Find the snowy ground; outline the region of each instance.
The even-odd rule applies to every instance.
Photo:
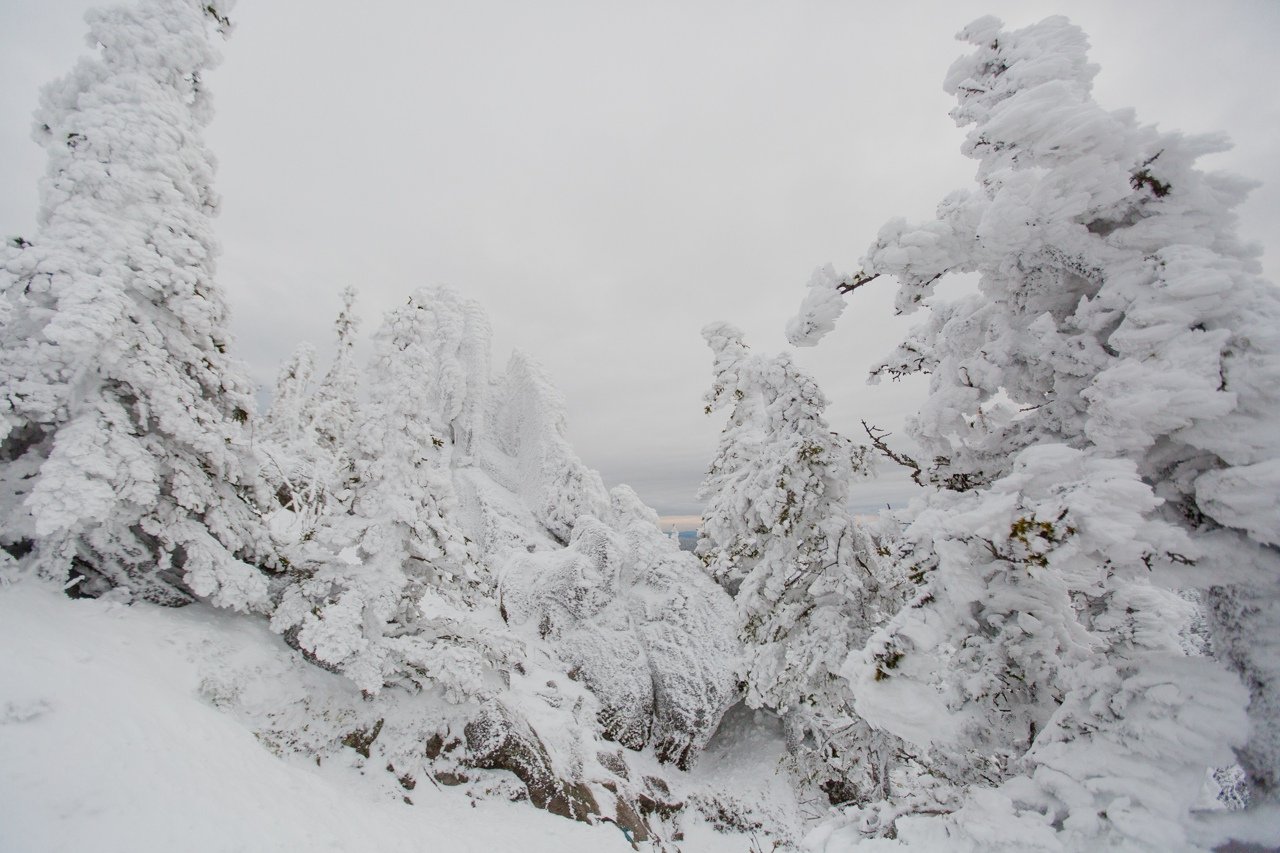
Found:
[[[420,784],[407,796],[390,775],[361,764],[357,756],[316,764],[274,755],[237,716],[215,707],[214,697],[231,669],[273,681],[301,677],[313,691],[330,675],[296,660],[292,652],[255,620],[197,606],[176,610],[65,598],[57,592],[22,586],[0,587],[0,848],[5,851],[381,851],[626,851],[630,846],[613,825],[588,826],[539,811],[522,802],[472,801],[463,790]],[[689,851],[749,850],[749,837],[717,834],[691,815],[682,848]]]

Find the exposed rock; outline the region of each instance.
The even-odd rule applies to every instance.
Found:
[[[508,770],[524,783],[532,804],[555,814],[585,822],[600,814],[600,809],[590,789],[582,781],[567,781],[559,777],[540,738],[499,703],[491,702],[484,705],[478,717],[467,724],[464,730],[467,747],[467,763],[471,766],[484,769]]]
[[[384,723],[384,719],[378,719],[370,729],[358,729],[351,732],[343,738],[343,745],[351,748],[364,757],[369,759],[371,746],[381,732]]]
[[[605,769],[624,780],[629,779],[629,770],[624,758],[620,753],[605,751],[601,751],[597,753],[597,760]]]
[[[400,774],[395,767],[393,763],[388,763],[385,770],[396,777],[398,782],[407,790],[413,790],[416,786],[416,779],[409,773]]]
[[[615,795],[615,813],[612,820],[624,833],[634,846],[640,842],[648,842],[652,836],[649,826],[635,806],[621,795],[614,783],[606,782],[603,786]]]
[[[647,775],[643,777],[645,788],[655,796],[660,798],[669,799],[671,795],[669,787],[665,780],[657,777]]]
[[[438,771],[432,775],[438,783],[447,786],[456,786],[461,785],[469,781],[469,777],[464,774],[447,771]]]
[[[424,748],[424,753],[427,759],[434,761],[443,753],[450,753],[457,749],[462,743],[460,739],[456,738],[452,738],[446,742],[445,736],[439,733],[434,733],[426,742]]]

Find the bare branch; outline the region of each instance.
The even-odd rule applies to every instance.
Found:
[[[837,286],[837,290],[842,294],[847,294],[878,278],[880,274],[867,275],[865,272],[859,272],[849,281],[843,281]]]
[[[921,486],[925,485],[922,481],[923,472],[918,462],[906,455],[894,451],[884,440],[892,434],[868,424],[864,419],[862,424],[874,447],[885,456],[895,463],[911,470],[911,477],[916,484]]]

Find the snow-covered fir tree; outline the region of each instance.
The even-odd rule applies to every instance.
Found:
[[[437,288],[431,303],[437,315],[435,336],[440,372],[432,379],[436,406],[447,424],[452,444],[465,460],[473,454],[478,435],[484,433],[491,379],[491,331],[487,315],[479,303],[471,299],[464,299],[449,288]]]
[[[354,336],[359,324],[353,310],[355,294],[350,287],[342,292],[343,307],[335,322],[337,338],[334,360],[320,381],[315,381],[315,348],[308,342],[301,343],[280,369],[270,407],[257,429],[256,447],[261,458],[261,477],[275,493],[275,503],[268,517],[276,548],[289,562],[299,559],[298,548],[305,549],[327,515],[345,515],[350,509],[355,471],[359,376],[354,360]]]
[[[203,74],[219,60],[211,38],[228,30],[228,1],[148,0],[137,5],[89,13],[90,38],[99,51],[43,91],[34,135],[49,155],[36,236],[6,246],[0,268],[4,326],[0,370],[3,374],[3,538],[7,549],[46,577],[84,576],[83,589],[96,594],[111,586],[157,602],[180,604],[198,596],[224,606],[252,609],[266,607],[267,583],[254,563],[270,559],[263,528],[250,503],[257,470],[244,429],[252,408],[250,385],[228,354],[227,311],[214,277],[218,247],[210,225],[219,203],[211,185],[214,166],[201,138],[212,113]]]
[[[700,487],[698,497],[705,502],[702,514],[703,524],[696,549],[712,577],[731,594],[736,594],[746,574],[759,556],[759,545],[752,537],[756,529],[749,523],[755,467],[762,453],[763,429],[762,399],[759,394],[747,393],[754,388],[758,361],[743,340],[742,331],[727,323],[714,323],[703,328],[703,336],[713,353],[713,384],[705,396],[705,411],[708,415],[719,409],[728,408],[727,420],[719,439],[716,454]]]
[[[312,427],[314,416],[311,405],[313,393],[312,383],[315,371],[316,353],[314,346],[304,341],[296,347],[278,373],[269,409],[264,417],[259,431],[261,437],[275,440],[284,444],[297,444]]]
[[[311,343],[302,342],[279,369],[269,409],[258,425],[255,444],[263,460],[262,477],[274,490],[278,503],[300,517],[322,501],[322,492],[316,470],[317,448],[312,407],[312,384],[316,354]]]
[[[368,372],[369,397],[358,437],[363,450],[355,465],[357,480],[350,514],[330,518],[317,533],[308,557],[294,569],[297,580],[286,589],[271,623],[313,658],[348,675],[361,689],[372,695],[388,684],[439,685],[455,700],[473,696],[483,689],[486,673],[500,653],[476,608],[479,582],[474,548],[458,526],[456,499],[448,466],[450,439],[439,409],[440,344],[441,316],[453,316],[447,306],[442,313],[432,304],[439,293],[420,289],[401,307],[390,312],[375,338],[375,353]]]
[[[341,292],[342,308],[334,323],[336,335],[336,346],[332,363],[316,387],[310,408],[317,444],[337,456],[348,456],[353,452],[350,443],[354,438],[357,425],[359,392],[359,369],[356,362],[355,343],[360,321],[354,310],[356,295],[354,288],[348,287]]]
[[[958,124],[971,126],[963,151],[978,161],[977,188],[948,195],[931,223],[888,222],[851,279],[820,270],[789,333],[795,343],[811,343],[831,329],[847,294],[885,274],[897,277],[899,312],[928,308],[930,316],[872,375],[930,374],[930,395],[908,429],[924,451],[916,470],[930,488],[913,507],[906,539],[919,592],[849,667],[864,717],[931,751],[955,778],[976,786],[951,818],[898,820],[898,837],[964,849],[1016,844],[1023,848],[1196,847],[1191,810],[1208,766],[1229,761],[1235,745],[1259,799],[1273,796],[1277,767],[1276,647],[1280,640],[1275,502],[1280,413],[1280,307],[1274,287],[1258,278],[1256,252],[1236,240],[1233,209],[1249,186],[1237,178],[1196,170],[1196,157],[1223,147],[1221,138],[1188,137],[1138,124],[1130,112],[1107,112],[1092,99],[1086,37],[1061,17],[1012,32],[986,17],[960,33],[976,49],[956,62],[946,78]],[[1214,625],[1213,660],[1186,655],[1178,638],[1195,613],[1172,587],[1204,589]],[[978,273],[979,293],[946,301],[935,292],[955,273]],[[1222,662],[1244,677],[1250,697]]]
[[[784,354],[769,358],[749,353],[739,329],[717,322],[702,331],[714,353],[715,381],[707,397],[707,409],[730,408],[728,422],[700,496],[705,498],[703,558],[712,574],[734,592],[744,653],[742,672],[749,706],[772,708],[786,715],[795,749],[807,735],[813,743],[805,770],[837,800],[887,793],[881,740],[852,711],[853,696],[840,670],[845,660],[896,607],[893,587],[870,537],[856,524],[847,507],[850,481],[868,465],[862,449],[830,430],[823,415],[827,402],[813,379]]]

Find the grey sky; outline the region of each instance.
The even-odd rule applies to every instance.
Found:
[[[1265,246],[1264,265],[1273,281],[1280,279],[1280,101],[1274,93],[1280,78],[1280,2],[972,2],[877,4],[848,2],[377,2],[361,5],[311,0],[240,0],[223,67],[210,77],[218,114],[207,138],[220,161],[222,280],[232,306],[237,350],[258,381],[269,384],[278,363],[302,339],[326,349],[341,287],[356,285],[366,329],[415,286],[447,283],[484,303],[494,321],[496,370],[516,346],[545,364],[568,400],[571,439],[584,459],[612,483],[629,482],[662,513],[696,513],[694,491],[713,449],[720,422],[701,414],[710,361],[698,329],[716,318],[740,324],[755,347],[776,351],[811,269],[828,262],[850,271],[885,218],[928,218],[940,197],[972,180],[940,81],[962,47],[951,34],[980,14],[994,13],[1014,27],[1064,12],[1089,32],[1101,70],[1095,93],[1105,107],[1135,107],[1140,119],[1191,132],[1227,131],[1237,148],[1205,162],[1264,181],[1242,211],[1243,234]],[[83,0],[4,0],[0,14],[0,231],[30,232],[43,157],[27,135],[40,84],[68,70],[83,45]],[[865,370],[911,323],[891,316],[891,283],[861,291],[839,328],[817,349],[798,353],[832,398],[832,426],[855,435],[861,417],[896,431],[924,391],[921,383],[866,387]],[[910,487],[892,475],[858,489],[861,505],[903,501]]]

